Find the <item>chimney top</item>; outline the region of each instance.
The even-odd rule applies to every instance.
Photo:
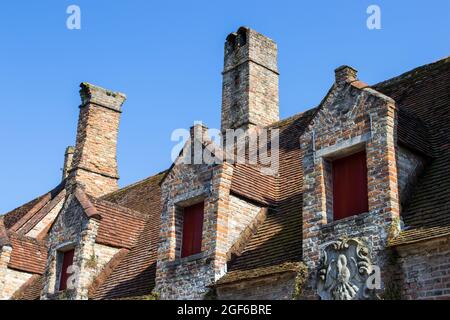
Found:
[[[191,138],[196,138],[201,140],[202,141],[207,137],[208,131],[208,127],[206,126],[201,122],[195,122],[193,126],[191,126],[190,130],[190,134]]]
[[[65,153],[66,155],[69,154],[73,154],[75,150],[75,147],[73,146],[68,146],[66,149]]]
[[[80,107],[82,107],[90,103],[108,108],[116,111],[121,112],[121,107],[126,99],[126,95],[120,92],[115,92],[92,84],[85,82],[80,83],[80,95],[82,103]]]
[[[62,178],[63,180],[66,179],[72,166],[73,159],[73,155],[75,151],[75,147],[71,146],[68,146],[65,151],[64,162],[64,166],[62,170]]]
[[[96,197],[112,192],[118,189],[118,185],[117,180],[119,179],[117,165],[117,143],[118,133],[122,104],[125,102],[126,96],[119,92],[115,92],[84,82],[80,84],[80,90],[81,104],[79,112],[76,143],[72,162],[68,171],[68,179],[70,188],[69,192],[73,191],[73,185],[77,183],[83,186],[89,195]],[[72,153],[67,153],[68,158],[72,157]]]
[[[352,67],[350,66],[344,65],[335,69],[335,79],[336,83],[341,83],[345,82],[349,83],[357,80],[357,73],[358,71]]]

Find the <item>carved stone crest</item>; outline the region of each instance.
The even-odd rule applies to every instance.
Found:
[[[372,268],[369,248],[364,243],[357,239],[353,238],[342,238],[329,244],[321,250],[322,258],[318,274],[318,294],[324,300],[349,300],[370,299],[374,298],[374,291],[367,287],[367,280],[370,275]]]

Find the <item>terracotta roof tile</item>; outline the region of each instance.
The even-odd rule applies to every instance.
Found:
[[[157,248],[158,244],[160,220],[161,204],[161,196],[159,184],[165,173],[161,173],[106,196],[103,198],[109,201],[134,210],[140,211],[146,215],[145,225],[139,236],[137,242],[129,252],[121,258],[119,263],[111,270],[109,270],[106,279],[102,279],[97,288],[90,293],[90,299],[115,299],[147,295],[151,293],[154,287],[156,268]]]
[[[426,167],[422,176],[417,185],[409,203],[405,205],[402,215],[406,226],[411,229],[402,234],[396,243],[398,243],[403,239],[416,238],[421,236],[428,237],[428,233],[431,229],[434,233],[445,229],[438,228],[450,225],[450,79],[450,56],[438,61],[415,69],[400,76],[373,86],[379,91],[394,98],[400,109],[402,115],[408,114],[403,120],[399,117],[399,139],[406,140],[418,150],[433,157]],[[412,116],[419,120],[411,120]]]
[[[9,212],[4,215],[4,222],[5,226],[8,230],[17,231],[27,223],[29,227],[32,221],[36,221],[36,216],[39,216],[44,207],[48,204],[59,195],[64,188],[66,182],[62,181],[59,185],[49,192],[19,207]]]
[[[10,268],[26,272],[38,274],[42,274],[44,273],[47,260],[47,248],[44,242],[28,237],[19,235],[10,231],[8,234],[12,248],[11,257],[8,266]]]
[[[301,235],[302,229],[302,190],[303,180],[300,149],[299,148],[299,137],[303,132],[314,114],[316,110],[312,109],[275,124],[272,126],[280,129],[280,168],[278,182],[279,194],[275,209],[269,211],[264,222],[260,225],[256,233],[249,241],[240,255],[229,262],[228,271],[235,277],[241,272],[245,275],[248,271],[257,268],[266,268],[284,263],[299,262],[301,258],[302,239]]]
[[[21,286],[14,294],[11,299],[14,300],[39,300],[41,292],[44,286],[44,280],[42,275],[33,275],[30,279]]]
[[[397,237],[389,241],[389,246],[396,246],[410,244],[445,236],[450,236],[450,226],[445,226],[427,227],[415,228],[411,229],[402,231]]]
[[[104,200],[92,199],[96,210],[101,217],[100,224],[95,242],[115,247],[126,248],[132,248],[143,229],[147,216],[138,212]]]
[[[238,282],[244,280],[249,280],[266,276],[281,273],[291,272],[296,273],[301,271],[304,265],[300,262],[287,262],[284,263],[267,267],[263,267],[242,271],[231,271],[229,272],[215,283],[217,285],[232,284],[230,283]]]

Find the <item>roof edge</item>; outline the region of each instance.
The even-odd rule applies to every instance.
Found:
[[[425,69],[433,69],[450,62],[450,55],[430,63],[425,64],[421,66],[414,68],[399,75],[394,77],[377,83],[373,85],[370,86],[372,87],[381,87],[394,84],[403,80],[407,78],[412,77],[420,73]]]
[[[82,207],[84,212],[88,218],[92,218],[100,220],[101,216],[94,205],[81,187],[77,186],[77,187],[74,193],[75,198],[76,198]]]
[[[209,286],[213,287],[215,286],[230,285],[244,280],[246,281],[253,280],[270,276],[277,274],[288,273],[288,272],[299,273],[306,271],[306,267],[305,262],[299,261],[297,262],[287,262],[272,266],[251,269],[239,271],[233,271],[239,273],[239,275],[234,277],[230,277],[231,272],[224,275],[225,276],[218,280],[213,284]]]

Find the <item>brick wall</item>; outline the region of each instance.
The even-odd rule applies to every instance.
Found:
[[[194,165],[176,164],[161,185],[163,206],[161,217],[161,230],[157,264],[156,289],[161,295],[161,299],[201,299],[208,290],[207,285],[211,284],[223,270],[226,264],[226,251],[228,247],[226,241],[228,234],[228,207],[223,207],[228,199],[232,168],[227,165]],[[202,238],[201,253],[180,259],[181,250],[182,224],[180,212],[180,208],[196,203],[204,201],[204,216]]]
[[[447,273],[450,268],[450,238],[440,238],[419,243],[396,247],[397,258],[396,263],[397,278],[400,280],[400,297],[404,299],[450,299],[450,275]]]
[[[362,89],[361,82],[356,82],[356,71],[348,66],[336,70],[336,82],[322,104],[320,109],[305,133],[300,139],[303,156],[304,182],[303,205],[303,249],[304,261],[308,265],[310,277],[304,291],[304,298],[313,299],[317,298],[317,271],[321,257],[321,250],[329,243],[343,237],[352,237],[359,238],[368,245],[373,263],[382,266],[386,258],[383,252],[391,227],[399,213],[396,154],[396,110],[393,100],[371,89]],[[330,186],[330,167],[329,162],[336,158],[361,150],[366,149],[368,176],[369,212],[337,221],[332,220],[332,194]],[[396,224],[394,230],[399,230]]]
[[[49,252],[44,282],[44,290],[41,298],[46,299],[87,299],[89,286],[108,261],[117,253],[118,249],[95,243],[97,233],[99,225],[99,221],[93,218],[89,219],[84,212],[79,202],[73,195],[69,195],[63,208],[60,214],[56,220],[49,234],[48,240]],[[74,282],[74,287],[68,289],[63,292],[59,291],[59,283],[62,260],[62,252],[70,248],[75,250],[73,264],[79,271],[75,273]]]

